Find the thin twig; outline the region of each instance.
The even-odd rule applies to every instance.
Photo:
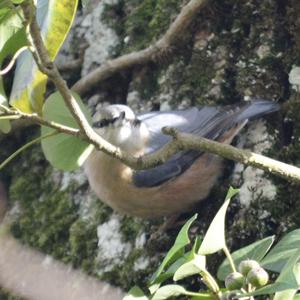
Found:
[[[19,119],[23,119],[28,120],[36,124],[37,124],[52,128],[58,131],[59,132],[64,133],[75,136],[80,136],[80,132],[79,129],[74,128],[58,123],[51,121],[46,120],[34,113],[30,114],[31,113],[25,113],[21,111],[17,110],[11,110],[7,107],[8,111],[6,113],[0,114],[0,118],[4,118],[5,117],[8,119],[16,118]]]
[[[58,134],[58,132],[56,131],[39,137],[27,143],[21,147],[12,154],[0,164],[0,170],[2,169],[11,161],[18,155],[23,151],[30,147],[36,143],[40,142],[42,140],[53,136]]]

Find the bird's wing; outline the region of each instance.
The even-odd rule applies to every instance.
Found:
[[[161,133],[161,128],[165,126],[176,127],[179,131],[193,134],[214,140],[218,139],[226,131],[236,125],[255,117],[278,110],[278,105],[274,102],[262,100],[257,100],[242,106],[220,108],[214,107],[203,107],[197,108],[195,107],[190,109],[166,112],[152,112],[137,117],[146,124],[149,130],[150,134],[149,144],[146,153],[151,153],[157,150],[167,143],[171,138]],[[157,186],[168,180],[178,176],[190,167],[193,163],[203,152],[189,150],[191,151],[182,151],[175,155],[162,165],[152,168],[146,170],[142,170],[134,172],[133,179],[134,184],[139,187],[150,187]]]

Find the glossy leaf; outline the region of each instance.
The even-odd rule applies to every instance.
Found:
[[[56,168],[66,171],[70,171],[80,167],[91,152],[94,147],[74,136],[63,134],[59,134],[42,141],[42,149],[48,161]],[[76,121],[73,118],[66,106],[60,94],[57,92],[51,95],[46,101],[43,110],[43,115],[46,120],[53,121],[69,127],[78,128]],[[79,95],[74,95],[77,101],[89,122],[91,123],[91,117],[80,99]],[[55,130],[42,126],[42,135],[45,135]]]
[[[147,300],[149,299],[144,293],[138,286],[133,286],[135,287],[131,288],[127,295],[122,299],[124,300]]]
[[[17,12],[20,13],[20,10],[15,9],[11,9],[9,5],[9,1],[3,1],[0,5],[0,67],[2,70],[3,61],[7,56],[12,55],[20,48],[25,45],[25,34],[20,16],[17,15]],[[7,106],[7,99],[4,88],[3,80],[0,75],[0,104]],[[0,129],[3,133],[7,133],[10,131],[11,127],[9,120],[0,120]]]
[[[2,22],[8,17],[9,17],[12,12],[12,8],[11,5],[10,0],[1,0],[0,3],[0,26]],[[0,37],[1,39],[1,35]]]
[[[73,21],[77,6],[78,0],[39,0],[37,3],[37,20],[40,27],[44,42],[49,54],[50,58],[54,60],[68,32]],[[25,112],[36,112],[41,113],[44,97],[46,87],[47,77],[39,71],[30,53],[27,51],[22,53],[18,59],[10,100],[11,105]]]
[[[289,258],[299,249],[300,249],[300,229],[297,229],[285,235],[265,257],[262,261],[261,263],[263,267],[269,270],[276,272],[280,272],[281,270],[284,266]]]
[[[0,120],[0,131],[6,134],[7,133],[11,130],[11,126],[9,120]],[[1,76],[0,77],[0,105],[2,105],[7,106],[7,102],[4,90],[3,83]],[[0,108],[0,113],[1,111],[1,106]]]
[[[204,256],[199,255],[195,254],[195,257],[191,260],[185,263],[178,268],[173,277],[173,281],[177,281],[186,277],[198,274],[205,269],[206,265],[206,257]]]
[[[200,238],[196,236],[193,247],[191,250],[180,257],[168,267],[166,271],[162,272],[155,280],[155,283],[149,287],[150,293],[152,294],[160,287],[161,283],[174,276],[175,272],[184,264],[194,259],[194,258],[199,247],[200,242]]]
[[[196,213],[192,218],[190,218],[182,228],[179,233],[177,237],[173,246],[172,247],[168,252],[162,263],[154,274],[151,279],[151,283],[154,283],[155,281],[165,268],[173,262],[179,257],[175,256],[182,250],[184,249],[184,247],[190,243],[190,240],[188,235],[188,231],[191,225],[197,217]],[[183,252],[182,255],[184,254]]]
[[[222,249],[226,246],[225,235],[225,218],[227,209],[229,204],[232,197],[238,193],[239,189],[234,189],[230,187],[226,197],[224,203],[214,218],[208,229],[200,247],[198,254],[202,255],[206,255],[214,253]]]
[[[185,255],[179,258],[168,267],[166,271],[162,272],[155,280],[155,283],[150,286],[149,289],[150,293],[153,294],[154,294],[161,284],[170,278],[172,278],[179,267],[188,261],[187,257],[189,256],[189,253],[186,253]]]
[[[275,238],[274,236],[270,236],[259,241],[253,243],[236,251],[231,254],[233,259],[236,266],[243,260],[248,259],[252,259],[257,261],[260,262],[269,250],[273,243]],[[224,280],[227,275],[231,272],[231,268],[228,259],[226,258],[222,263],[218,270],[217,275],[218,279],[223,280]]]
[[[10,0],[15,4],[20,4],[26,0]]]
[[[299,250],[295,252],[295,253],[289,260],[286,264],[284,268],[282,270],[276,281],[277,282],[287,282],[295,286],[291,288],[280,292],[276,293],[273,300],[293,300],[294,297],[300,287],[300,265],[299,261],[300,255],[300,250]]]
[[[4,59],[8,56],[13,56],[16,51],[22,47],[26,45],[26,41],[25,30],[22,28],[15,32],[8,38],[3,46],[3,47],[0,48],[0,64],[2,67],[2,63]]]
[[[0,66],[2,67],[3,60],[9,55],[13,55],[17,50],[26,44],[25,31],[23,27],[22,20],[20,17],[21,13],[20,9],[10,9],[6,16],[3,16],[2,21],[0,24]]]
[[[167,299],[171,297],[175,297],[181,295],[185,295],[186,293],[186,291],[182,286],[178,285],[166,285],[157,290],[153,297],[152,296],[152,300],[162,300]]]
[[[182,295],[193,296],[198,298],[195,299],[200,300],[207,300],[214,299],[210,294],[206,293],[197,293],[188,291],[183,287],[179,285],[178,285],[170,284],[172,285],[168,285],[164,286],[157,290],[153,297],[152,296],[151,300],[162,300]]]
[[[11,19],[12,16],[14,16],[17,9],[11,2],[10,0],[1,0],[0,3],[0,26],[6,23],[7,23],[8,19]],[[3,30],[0,35],[0,42],[3,37],[4,37],[6,33]],[[12,29],[14,29],[7,26],[7,30],[8,32]],[[12,25],[13,27],[13,24]]]

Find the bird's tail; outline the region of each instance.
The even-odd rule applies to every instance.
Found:
[[[235,122],[239,123],[249,119],[258,118],[262,116],[279,110],[280,106],[278,103],[271,101],[270,101],[258,99],[252,101],[245,105],[238,107],[240,108],[235,118]]]

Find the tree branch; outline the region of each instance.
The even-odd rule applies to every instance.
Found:
[[[175,46],[181,38],[183,34],[193,21],[199,12],[209,1],[207,0],[192,0],[183,7],[180,13],[163,36],[155,44],[151,45],[145,49],[127,54],[112,60],[108,61],[82,78],[73,85],[72,90],[81,95],[83,95],[104,80],[110,77],[116,73],[138,65],[144,65],[155,60],[168,50]]]
[[[29,124],[37,124],[49,127],[54,129],[62,133],[65,133],[70,135],[77,136],[77,137],[81,135],[79,129],[77,129],[60,124],[52,121],[48,121],[42,118],[36,114],[31,114],[22,112],[18,110],[14,110],[10,109],[10,110],[4,113],[0,113],[0,118],[3,117],[15,117],[19,119],[29,120]]]
[[[22,3],[25,19],[29,22],[30,36],[34,44],[35,49],[43,66],[46,66],[40,71],[44,71],[54,83],[61,94],[66,104],[80,127],[80,131],[75,133],[69,132],[69,134],[78,135],[85,140],[94,145],[96,149],[116,158],[131,168],[139,170],[153,167],[163,163],[179,151],[188,150],[206,151],[223,157],[262,169],[293,181],[300,182],[300,169],[251,152],[250,151],[237,149],[229,145],[223,144],[200,137],[183,133],[179,133],[175,128],[164,128],[163,133],[173,137],[172,141],[156,152],[142,157],[135,157],[109,143],[96,133],[92,129],[81,110],[55,65],[51,61],[44,45],[42,39],[35,17],[31,19],[31,0]],[[199,8],[203,6],[206,1],[191,0],[182,10],[180,14],[171,26],[163,38],[154,45],[144,50],[138,54],[147,52],[154,53],[153,50],[158,45],[161,49],[166,46],[175,41],[177,34],[186,28],[195,12],[195,7]],[[109,68],[111,72],[115,68]],[[35,121],[41,122],[40,118]],[[55,128],[61,132],[61,129]],[[132,56],[136,55],[133,52]],[[47,124],[52,126],[54,124]]]

